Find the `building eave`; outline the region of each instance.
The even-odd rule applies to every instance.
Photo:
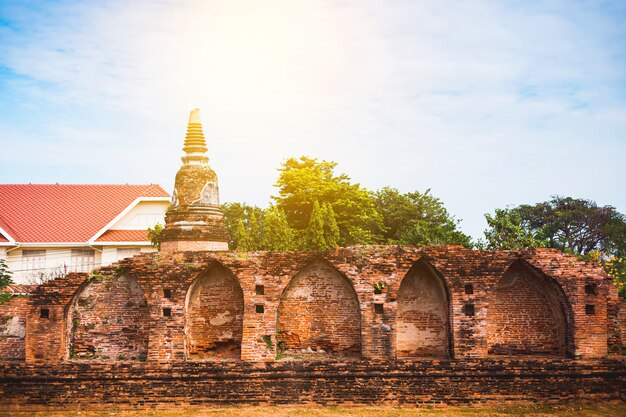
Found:
[[[98,238],[104,234],[108,230],[116,223],[120,220],[129,212],[141,202],[170,202],[170,198],[165,196],[161,197],[138,197],[113,219],[88,240],[88,245],[98,245],[102,242],[96,242]]]

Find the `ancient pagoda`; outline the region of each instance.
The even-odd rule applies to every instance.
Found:
[[[167,211],[165,221],[166,225],[161,235],[161,251],[166,252],[189,251],[217,251],[228,250],[228,234],[225,228],[223,212],[220,206],[218,180],[216,173],[210,168],[206,154],[207,148],[200,117],[200,109],[194,109],[190,114],[183,150],[182,166],[176,175],[171,207]]]

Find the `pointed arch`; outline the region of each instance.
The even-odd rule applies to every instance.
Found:
[[[147,360],[149,326],[150,320],[147,301],[143,290],[133,277],[126,275],[118,277],[106,277],[90,280],[78,289],[66,313],[68,341],[68,359],[77,359],[92,358],[100,360]]]
[[[360,309],[356,293],[350,281],[337,269],[327,261],[320,258],[311,262],[295,275],[283,292],[279,303],[277,321],[278,340],[282,349],[288,353],[320,354],[324,357],[361,357],[361,324]]]
[[[571,307],[561,287],[554,280],[519,259],[509,267],[495,286],[493,290],[487,312],[487,347],[489,355],[516,356],[562,356],[571,355],[573,351],[572,316]]]
[[[397,311],[395,331],[396,339],[396,353],[398,358],[423,357],[450,357],[451,351],[449,293],[444,279],[428,261],[418,260],[410,269],[401,281],[397,297]]]
[[[189,288],[186,298],[185,343],[187,358],[207,360],[239,360],[241,356],[241,346],[243,330],[244,301],[242,288],[236,276],[227,268],[216,262],[205,272],[199,275]]]

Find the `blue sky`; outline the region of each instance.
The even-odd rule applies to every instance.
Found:
[[[555,194],[589,198],[626,212],[626,1],[330,1],[326,0],[276,1],[49,1],[13,2],[0,0],[0,183],[159,183],[170,192],[179,161],[189,110],[200,106],[212,165],[220,177],[222,201],[240,201],[267,206],[280,162],[289,157],[305,155],[339,162],[338,170],[371,190],[389,185],[405,191],[432,189],[469,234],[479,238],[485,226],[483,214],[498,207],[543,201]]]

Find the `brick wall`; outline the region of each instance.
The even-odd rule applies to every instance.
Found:
[[[263,364],[191,361],[168,364],[132,363],[89,364],[73,362],[54,366],[38,366],[18,364],[0,366],[0,406],[3,411],[20,410],[69,410],[133,408],[155,408],[209,405],[221,406],[231,404],[252,405],[309,404],[332,405],[378,404],[391,406],[490,405],[518,404],[524,402],[548,403],[579,402],[621,402],[626,396],[626,374],[623,361],[607,360],[581,361],[537,359],[533,360],[405,361],[296,362]]]
[[[25,356],[26,315],[28,307],[28,297],[14,297],[8,302],[4,304],[0,304],[0,361],[23,361]]]
[[[187,357],[197,359],[239,359],[241,355],[241,343],[242,339],[244,303],[242,290],[235,276],[229,271],[220,265],[216,265],[196,280],[189,291],[187,306],[187,329],[186,333]]]
[[[624,339],[616,335],[623,317],[611,282],[599,267],[554,250],[483,252],[454,247],[404,247],[370,246],[345,248],[321,254],[250,252],[189,252],[173,254],[144,254],[101,269],[99,274],[116,279],[123,275],[136,281],[147,299],[143,316],[147,321],[136,329],[147,329],[147,361],[182,361],[202,351],[204,356],[220,359],[238,359],[255,362],[276,360],[280,341],[289,349],[344,354],[372,359],[430,355],[457,358],[483,358],[493,354],[520,355],[534,354],[585,357],[607,356],[609,339],[614,347]],[[78,303],[79,293],[98,283],[87,284],[86,274],[73,274],[41,286],[29,297],[25,353],[26,361],[62,361],[67,357],[72,336],[74,303]],[[200,330],[206,321],[225,320],[233,329],[212,325]],[[510,274],[521,277],[509,288],[502,284]],[[375,294],[374,285],[382,282],[386,287],[382,294]],[[116,307],[123,318],[123,296],[121,292]],[[590,283],[596,286],[592,295],[585,289]],[[40,317],[40,309],[48,309],[48,318]],[[407,278],[420,272],[424,279]],[[101,313],[94,313],[90,321],[98,318]],[[120,330],[134,328],[120,324]],[[199,288],[223,288],[217,291]]]
[[[481,363],[504,363],[533,354],[536,359],[524,361],[523,371],[543,379],[550,377],[555,362],[576,373],[578,359],[602,358],[619,352],[624,340],[624,304],[620,302],[611,281],[598,266],[554,250],[484,252],[453,246],[427,247],[358,246],[321,253],[203,252],[143,254],[100,269],[96,274],[103,279],[89,280],[86,274],[73,274],[40,286],[16,308],[15,300],[0,307],[0,317],[16,316],[25,327],[23,343],[0,333],[0,346],[24,343],[24,369],[47,369],[63,378],[79,371],[92,376],[110,361],[114,373],[145,366],[152,370],[159,363],[166,367],[191,366],[180,372],[192,379],[193,369],[207,370],[203,360],[214,360],[215,369],[228,369],[233,379],[244,378],[244,369],[282,367],[299,357],[302,370],[319,361],[350,359],[356,368],[374,389],[393,391],[375,380],[376,363],[413,363],[435,372],[443,362],[456,369],[458,378],[469,378],[478,367],[495,378],[502,378],[502,368],[481,368]],[[41,382],[34,371],[23,378],[24,390],[35,389],[27,384]],[[110,377],[147,381],[150,376],[132,373]],[[264,389],[271,389],[264,380],[286,375],[280,372],[254,382]],[[84,359],[67,361],[72,346]],[[384,282],[385,290],[377,295],[375,284]],[[347,401],[347,388],[343,387],[337,395]],[[316,385],[314,372],[307,383]],[[450,380],[442,379],[433,384],[448,384]],[[278,397],[290,402],[290,393]],[[497,389],[514,395],[498,384]],[[502,362],[492,360],[506,355]],[[183,381],[180,390],[188,389]]]
[[[565,355],[565,319],[556,295],[551,293],[551,288],[539,277],[521,263],[515,263],[507,271],[494,288],[492,300],[488,308],[487,317],[488,353],[495,355]]]
[[[348,356],[357,357],[361,355],[360,313],[356,294],[350,283],[332,265],[318,259],[295,276],[281,297],[278,309],[278,342],[281,350],[290,357],[304,357],[301,355],[313,355],[321,357]]]
[[[397,308],[397,315],[395,327],[396,335],[397,357],[445,357],[449,356],[448,303],[445,288],[439,277],[428,267],[422,263],[417,263],[403,279],[398,291]]]
[[[147,355],[149,328],[149,319],[146,299],[142,289],[133,278],[123,275],[118,277],[107,276],[93,279],[84,286],[74,299],[69,308],[68,332],[69,336],[69,350],[68,355],[70,359],[97,358],[101,360],[122,360],[126,358],[133,360],[145,360]]]

